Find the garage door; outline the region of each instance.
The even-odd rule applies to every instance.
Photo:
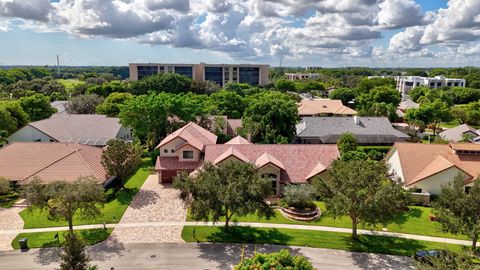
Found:
[[[162,171],[162,183],[172,183],[174,179],[177,175],[177,171],[175,170],[171,170],[173,171]]]

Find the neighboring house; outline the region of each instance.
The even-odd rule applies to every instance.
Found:
[[[457,142],[463,141],[465,137],[470,137],[470,142],[476,143],[480,143],[480,131],[473,128],[466,124],[462,124],[457,126],[453,128],[448,129],[440,133],[439,132],[439,136],[448,141]]]
[[[300,117],[315,116],[352,116],[357,114],[356,111],[342,104],[341,100],[319,99],[304,99],[297,103],[298,109],[298,113]]]
[[[480,145],[469,143],[431,144],[407,143],[396,143],[385,157],[386,163],[390,166],[390,170],[403,182],[406,188],[418,193],[439,194],[442,186],[452,181],[459,173],[465,177],[465,186],[471,186],[474,180],[478,179],[480,175]]]
[[[401,101],[399,105],[398,104],[396,112],[397,116],[398,116],[403,119],[405,114],[408,109],[417,108],[419,108],[419,104],[409,99],[404,99],[406,100]]]
[[[285,73],[285,77],[286,76],[288,80],[314,80],[320,78],[320,74],[318,73]]]
[[[339,157],[339,152],[336,145],[309,145],[287,144],[276,145],[270,144],[219,144],[215,145],[206,145],[205,150],[205,162],[210,162],[216,165],[229,160],[251,163],[257,167],[260,175],[272,181],[272,193],[277,196],[281,195],[284,186],[288,184],[297,184],[308,183],[314,176],[321,176],[325,174],[333,161]]]
[[[115,139],[132,140],[132,135],[130,130],[122,126],[118,118],[110,117],[103,115],[64,114],[66,115],[56,115],[51,118],[29,123],[20,129],[9,137],[9,142],[21,141],[44,142],[78,142],[76,143],[98,146],[105,146],[108,140]]]
[[[158,173],[159,183],[170,183],[178,173],[183,172],[190,173],[200,166],[202,163],[201,157],[204,153],[205,146],[209,144],[215,144],[217,140],[217,136],[209,131],[194,123],[191,122],[172,133],[163,139],[157,147],[159,150],[159,156],[157,159],[155,167]]]
[[[0,176],[21,184],[27,183],[35,177],[39,177],[44,183],[55,181],[75,181],[81,176],[94,176],[100,184],[106,181],[107,173],[101,163],[102,149],[97,147],[72,143],[63,143],[59,142],[49,143],[27,142],[14,142],[0,149]]]
[[[226,134],[230,136],[234,136],[238,135],[239,130],[243,128],[243,126],[242,119],[228,119],[227,122],[227,132]]]
[[[410,138],[409,136],[393,128],[387,117],[355,117],[304,117],[301,122],[296,126],[297,142],[304,144],[335,144],[338,138],[346,133],[352,133],[357,139],[359,145],[391,145],[398,141],[404,141]]]
[[[68,114],[66,110],[67,106],[67,103],[68,105],[69,101],[53,101],[52,103],[51,101],[51,106],[57,110],[57,112],[53,115],[63,115]]]
[[[205,162],[211,162],[216,165],[229,160],[236,160],[255,164],[259,169],[260,174],[272,180],[272,187],[275,195],[280,195],[283,185],[291,183],[305,183],[315,176],[324,174],[334,160],[340,156],[336,145],[300,145],[296,144],[284,145],[252,144],[247,140],[238,136],[224,144],[216,144],[217,137],[212,133],[196,124],[190,123],[169,135],[156,147],[160,149],[160,155],[157,159],[155,168],[158,173],[159,183],[171,183],[180,172],[191,173],[200,169]]]

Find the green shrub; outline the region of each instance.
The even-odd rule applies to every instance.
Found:
[[[298,185],[289,185],[285,186],[284,191],[284,196],[283,201],[290,207],[294,207],[300,209],[304,209],[312,206],[314,199],[316,195],[315,189],[309,184],[300,184]]]
[[[8,179],[1,177],[0,178],[0,195],[2,195],[9,194],[12,190],[10,182]]]
[[[284,269],[307,270],[312,270],[314,269],[311,263],[304,256],[298,255],[293,256],[288,250],[284,249],[277,252],[268,254],[264,253],[259,253],[255,254],[252,258],[248,258],[244,260],[234,267],[235,270],[246,270],[269,269]]]

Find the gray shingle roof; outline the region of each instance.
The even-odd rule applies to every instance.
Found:
[[[457,126],[453,128],[448,129],[438,134],[440,135],[440,136],[449,141],[459,142],[463,139],[462,135],[467,133],[471,134],[474,138],[480,135],[478,131],[466,124],[462,124]]]
[[[302,138],[318,138],[324,143],[336,143],[336,140],[343,134],[348,132],[353,134],[356,136],[359,143],[384,144],[391,144],[398,140],[402,141],[408,139],[409,136],[393,128],[387,117],[357,117],[359,124],[355,123],[354,117],[304,117],[301,123],[296,126],[297,133],[297,137]]]
[[[66,114],[62,115],[55,115],[50,118],[34,122],[28,124],[60,142],[76,142],[91,145],[105,145],[107,141],[116,137],[122,126],[120,123],[118,118],[110,117],[103,115]]]

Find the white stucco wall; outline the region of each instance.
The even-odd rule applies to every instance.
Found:
[[[8,139],[10,142],[19,141],[30,141],[34,142],[37,141],[46,142],[55,141],[54,139],[29,125],[26,125],[26,126],[22,128],[10,136]]]
[[[398,152],[394,147],[392,150],[392,151],[389,156],[386,160],[386,163],[389,167],[389,171],[390,173],[394,173],[395,175],[396,176],[400,178],[403,183],[404,181],[404,175],[401,166],[400,158]]]
[[[422,192],[427,192],[431,194],[440,194],[442,186],[447,184],[454,180],[455,177],[460,173],[466,177],[467,179],[467,175],[457,168],[453,167],[434,175],[414,184],[407,187],[408,188],[415,188],[422,189]]]
[[[185,143],[185,140],[178,138],[176,138],[161,147],[160,148],[160,156],[177,156],[177,153],[174,152],[175,149],[181,145]],[[167,153],[165,153],[165,150],[167,150]]]
[[[187,145],[177,150],[176,152],[178,156],[180,161],[198,161],[200,158],[200,151],[197,149],[189,145]],[[193,158],[191,159],[184,159],[183,156],[183,151],[192,151],[193,153]]]
[[[119,139],[127,140],[131,140],[133,139],[131,130],[122,126],[117,134],[116,138]]]

